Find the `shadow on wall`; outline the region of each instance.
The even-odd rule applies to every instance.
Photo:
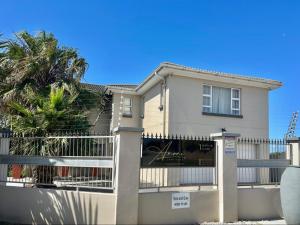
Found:
[[[75,192],[47,193],[46,195],[44,191],[38,191],[36,206],[41,210],[38,210],[34,207],[30,212],[32,219],[33,223],[39,224],[43,222],[47,224],[58,224],[56,223],[65,224],[65,223],[72,224],[97,224],[98,218],[98,203],[92,208],[91,198],[89,195],[88,199],[82,200],[79,192]],[[54,204],[49,204],[51,202]]]
[[[1,201],[0,210],[0,220],[16,223],[29,224],[92,224],[107,223],[105,224],[113,223],[113,215],[115,206],[114,203],[115,198],[113,194],[93,193],[85,192],[54,190],[45,189],[27,188],[5,187],[1,187],[0,196]]]

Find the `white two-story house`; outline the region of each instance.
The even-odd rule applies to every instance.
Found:
[[[111,99],[107,113],[99,116],[95,111],[90,113],[90,120],[98,119],[94,124],[94,132],[107,134],[112,133],[113,129],[119,126],[144,128],[144,132],[158,136],[170,135],[199,137],[203,136],[207,137],[211,134],[220,132],[225,130],[234,133],[239,133],[243,137],[264,139],[269,137],[269,91],[279,88],[283,83],[274,80],[217,72],[207,71],[169,63],[162,63],[139,85],[120,84],[116,85],[93,85],[85,84],[88,88],[98,91],[107,89]],[[180,175],[178,182],[181,184],[203,182],[213,182],[215,175],[213,167],[201,167],[197,168],[183,168],[179,169],[181,175],[191,170],[200,178],[187,179]],[[246,183],[269,178],[269,169],[262,170],[258,173],[255,168],[238,168],[238,181]],[[248,144],[247,149],[247,159],[255,159],[258,154],[261,159],[268,158],[269,148],[262,149],[259,145]],[[157,181],[152,179],[152,170],[144,167],[141,172],[143,183],[156,183]],[[164,174],[172,184],[177,177],[178,168],[167,168]],[[237,158],[244,158],[243,149],[238,149]]]
[[[202,70],[174,64],[172,63],[161,63],[140,85],[107,85],[106,87],[112,95],[111,115],[101,120],[99,120],[95,130],[100,132],[103,127],[101,123],[106,124],[105,131],[110,133],[116,126],[131,127],[139,127],[144,128],[145,133],[151,133],[160,135],[173,135],[208,136],[212,133],[219,132],[223,130],[230,132],[239,133],[243,136],[257,138],[267,138],[269,134],[269,91],[279,88],[282,84],[281,82],[268,79]]]

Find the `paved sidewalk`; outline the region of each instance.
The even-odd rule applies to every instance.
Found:
[[[209,222],[205,222],[200,225],[203,225],[234,225],[286,225],[286,224],[285,220],[272,220],[268,221],[265,220],[261,221],[241,221],[233,223],[223,223]]]

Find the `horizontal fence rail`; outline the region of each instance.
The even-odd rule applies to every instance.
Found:
[[[166,136],[154,134],[143,134],[142,143],[140,177],[140,189],[162,188],[173,187],[198,186],[215,185],[217,184],[216,173],[216,165],[215,142],[209,137],[184,136],[182,135],[170,135]]]
[[[237,150],[238,182],[239,185],[274,185],[280,184],[281,176],[284,171],[286,167],[290,165],[291,161],[288,156],[290,151],[289,144],[284,140],[258,139],[239,138],[237,144]]]
[[[280,159],[276,159],[278,160],[271,159],[267,160],[267,159],[254,160],[242,159],[238,159],[237,162],[237,166],[239,167],[258,168],[285,168],[289,166],[290,164],[290,160]]]
[[[19,165],[23,164],[34,165],[58,166],[82,167],[96,167],[109,168],[113,167],[113,161],[106,158],[96,157],[66,157],[68,156],[60,157],[56,157],[30,156],[8,155],[1,155],[0,158],[0,164],[12,164]]]
[[[113,190],[114,186],[115,157],[114,150],[115,138],[112,136],[80,136],[76,135],[72,136],[56,136],[50,135],[46,137],[24,137],[17,135],[11,135],[4,137],[8,139],[6,150],[8,152],[1,152],[0,159],[1,168],[3,168],[0,181],[8,186],[21,186],[25,187],[36,186],[38,187],[49,186],[60,188],[65,188],[69,187],[95,189],[106,189]]]

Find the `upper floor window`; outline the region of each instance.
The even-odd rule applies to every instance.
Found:
[[[206,112],[219,114],[240,115],[240,89],[232,88],[227,88],[219,87],[208,85],[203,85],[203,112]]]
[[[232,88],[231,91],[231,113],[234,115],[240,115],[240,89],[236,89]]]
[[[127,97],[124,97],[123,100],[123,114],[126,115],[132,115],[132,99]]]

